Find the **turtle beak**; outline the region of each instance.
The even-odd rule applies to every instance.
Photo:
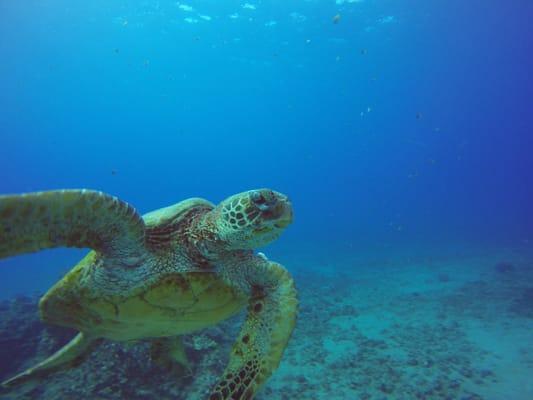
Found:
[[[268,231],[274,228],[278,229],[282,229],[288,226],[293,220],[293,209],[292,204],[288,197],[281,193],[268,189],[257,189],[251,193],[251,199],[254,204],[261,212],[261,218],[264,223],[263,228],[260,228],[260,231],[256,230],[256,232],[263,233]]]
[[[275,227],[282,229],[286,228],[288,225],[292,223],[292,219],[286,219],[284,220],[278,221],[275,225]]]
[[[293,222],[293,208],[291,203],[287,196],[281,195],[278,201],[277,209],[279,210],[279,216],[276,221],[274,225],[278,228],[282,229],[286,227]]]

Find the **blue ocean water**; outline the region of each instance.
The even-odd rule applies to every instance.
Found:
[[[0,3],[0,130],[0,193],[11,193],[60,188],[94,188],[117,195],[144,212],[196,195],[217,202],[234,193],[256,187],[271,187],[290,195],[295,205],[296,221],[278,246],[290,249],[295,246],[330,251],[361,251],[385,243],[393,247],[493,246],[531,242],[533,221],[531,135],[532,124],[532,48],[530,19],[533,9],[531,2],[318,1],[188,1],[75,1]],[[79,256],[69,252],[44,269],[40,264],[45,254],[1,262],[2,296],[46,287]]]
[[[346,273],[346,265],[336,266],[334,260],[352,257],[374,259],[406,255],[414,258],[462,252],[482,252],[511,247],[529,249],[533,242],[533,79],[532,2],[523,0],[509,1],[276,0],[94,1],[34,0],[0,3],[0,194],[63,188],[92,188],[116,195],[144,213],[189,197],[201,197],[217,202],[240,191],[267,186],[289,195],[295,208],[295,222],[278,241],[264,250],[298,276],[303,276],[308,267]],[[57,249],[0,261],[0,298],[45,291],[84,254],[85,250]]]

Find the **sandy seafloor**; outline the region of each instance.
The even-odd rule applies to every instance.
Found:
[[[445,256],[419,257],[405,256],[388,259],[378,257],[373,260],[352,256],[321,257],[291,255],[289,260],[299,289],[300,309],[298,324],[279,369],[257,396],[257,400],[276,399],[450,399],[522,400],[533,399],[533,251],[508,248],[483,251],[459,251]],[[121,344],[105,342],[80,366],[69,371],[57,373],[43,381],[25,386],[0,397],[5,399],[204,399],[221,371],[243,315],[239,316],[223,324],[185,338],[193,370],[192,376],[184,376],[183,371],[163,369],[150,361],[147,343]],[[57,328],[47,328],[39,322],[36,310],[37,297],[20,297],[0,304],[0,377],[4,378],[42,359],[67,340],[71,333]]]

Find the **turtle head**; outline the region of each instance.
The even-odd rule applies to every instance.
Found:
[[[277,239],[283,231],[293,221],[293,209],[288,197],[280,193],[267,189],[259,189],[245,192],[232,196],[220,203],[213,211],[213,222],[218,238],[226,249],[234,250],[241,249],[251,249],[263,246]]]

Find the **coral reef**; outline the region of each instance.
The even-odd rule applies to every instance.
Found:
[[[394,399],[492,399],[491,393],[508,393],[503,397],[518,400],[533,398],[525,384],[533,372],[533,354],[531,348],[533,321],[533,288],[526,285],[533,279],[533,269],[519,267],[513,270],[512,279],[499,279],[490,262],[475,260],[448,261],[425,270],[418,265],[388,266],[379,274],[373,267],[359,269],[351,274],[323,277],[316,273],[294,271],[299,285],[301,304],[297,326],[279,369],[256,398],[260,400],[307,399],[364,399],[371,400]],[[166,369],[151,361],[148,341],[124,344],[105,342],[81,365],[70,370],[56,373],[41,382],[26,385],[0,397],[11,400],[34,398],[47,399],[89,398],[108,399],[131,399],[164,398],[202,400],[224,368],[228,354],[243,319],[242,314],[215,327],[183,338],[193,371]],[[41,360],[70,339],[74,332],[43,325],[37,317],[37,297],[20,297],[0,304],[0,378],[6,378]],[[523,388],[524,392],[509,392],[509,387]]]
[[[519,296],[513,300],[509,308],[510,312],[522,317],[533,318],[533,287],[526,287],[521,290]]]
[[[506,261],[501,261],[494,265],[494,267],[495,271],[502,274],[507,274],[513,272],[515,269],[514,265],[510,262]]]

